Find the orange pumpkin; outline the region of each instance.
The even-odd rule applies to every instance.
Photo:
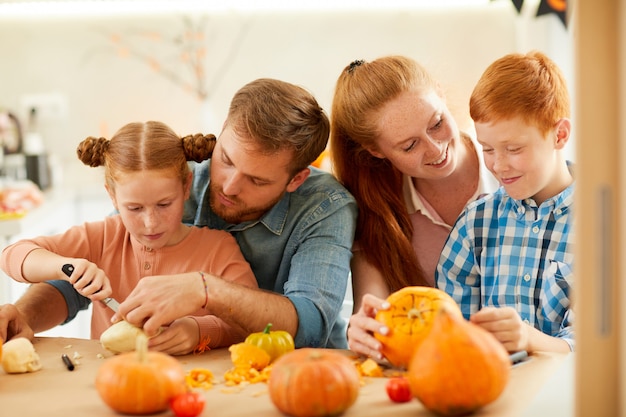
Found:
[[[114,410],[120,413],[137,415],[161,412],[168,408],[170,399],[186,391],[184,370],[178,360],[164,353],[147,351],[147,337],[138,337],[136,351],[123,353],[106,360],[100,367],[96,375],[95,386],[100,396],[105,403]]]
[[[462,318],[461,310],[456,303],[447,293],[433,287],[411,286],[401,289],[389,295],[387,299],[390,305],[390,309],[378,311],[375,318],[389,328],[389,332],[386,336],[375,332],[375,336],[382,344],[382,352],[389,362],[398,367],[407,368],[413,352],[427,336],[432,326],[433,319],[442,306],[446,306],[455,314]]]
[[[408,370],[408,376],[412,394],[429,410],[443,416],[457,416],[469,414],[496,400],[504,390],[509,380],[511,367],[508,353],[502,344],[488,331],[443,308],[436,317],[429,336],[415,351]]]
[[[276,407],[283,413],[297,417],[308,417],[337,416],[353,405],[357,398],[360,386],[360,376],[353,362],[341,353],[330,349],[312,348],[300,348],[285,354],[278,359],[272,366],[272,370],[268,383],[268,388],[271,400]]]

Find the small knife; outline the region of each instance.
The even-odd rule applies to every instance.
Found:
[[[119,303],[113,298],[111,297],[109,297],[102,300],[100,301],[103,303],[113,310],[113,311],[117,313],[119,309]]]
[[[119,302],[113,298],[109,297],[102,300],[100,301],[117,313],[119,309]],[[69,277],[71,276],[74,270],[74,266],[71,264],[66,264],[62,266],[62,271]]]
[[[518,351],[513,353],[509,355],[510,359],[512,365],[515,366],[522,363],[528,359],[528,355],[527,351],[523,350],[522,351]]]

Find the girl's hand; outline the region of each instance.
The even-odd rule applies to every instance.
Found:
[[[197,322],[193,319],[189,317],[185,317],[176,320],[166,327],[157,335],[149,339],[149,349],[158,351],[173,355],[184,355],[192,352],[199,342],[199,330]]]
[[[74,269],[69,277],[64,274],[63,278],[69,281],[80,294],[94,301],[101,300],[111,295],[112,291],[110,282],[104,271],[100,269],[97,265],[84,259],[70,259],[67,263],[72,265]]]
[[[356,353],[379,360],[383,360],[382,349],[382,344],[372,335],[377,332],[384,335],[388,333],[389,329],[374,319],[378,310],[387,310],[390,306],[386,301],[370,294],[365,294],[362,299],[361,305],[357,313],[353,314],[350,319],[347,333],[349,348]]]

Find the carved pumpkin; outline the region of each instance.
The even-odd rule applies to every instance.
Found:
[[[443,416],[457,416],[469,414],[496,400],[504,390],[508,382],[511,368],[508,353],[504,347],[491,333],[455,314],[451,314],[447,308],[442,308],[438,314],[428,337],[415,351],[407,371],[412,393],[427,409]]]
[[[462,317],[460,309],[456,303],[447,293],[433,287],[412,286],[401,289],[389,295],[387,299],[390,305],[390,309],[378,311],[375,318],[389,328],[389,332],[386,336],[375,332],[375,337],[381,342],[383,347],[382,352],[389,362],[398,367],[406,368],[411,360],[412,354],[429,333],[435,316],[442,306],[447,306],[452,313]]]
[[[268,387],[271,400],[280,411],[286,414],[297,417],[308,417],[337,416],[353,405],[357,398],[360,386],[360,376],[353,362],[342,353],[328,349],[314,348],[301,348],[285,354],[278,359],[272,366],[272,370],[268,383]]]
[[[161,412],[168,408],[170,399],[186,391],[184,370],[178,360],[164,353],[147,351],[147,338],[140,335],[137,339],[137,350],[133,352],[126,352],[106,360],[100,367],[96,375],[95,386],[100,396],[105,403],[114,410],[120,413],[137,415]]]

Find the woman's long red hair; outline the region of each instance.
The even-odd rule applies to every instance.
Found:
[[[330,147],[334,173],[342,184],[350,191],[357,200],[359,212],[355,238],[368,261],[382,273],[391,292],[409,285],[428,285],[412,244],[413,228],[403,197],[403,175],[388,160],[375,157],[366,149],[375,149],[375,141],[378,136],[378,112],[382,106],[402,93],[411,89],[428,89],[437,88],[437,84],[424,69],[411,59],[399,56],[388,56],[371,62],[355,61],[344,69],[337,82],[332,106]]]

